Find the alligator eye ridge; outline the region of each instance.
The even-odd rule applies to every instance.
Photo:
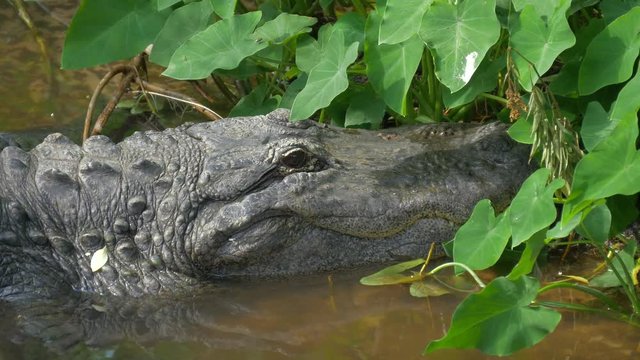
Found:
[[[307,152],[302,149],[293,149],[283,155],[280,161],[283,165],[289,168],[294,169],[299,169],[303,167],[308,164],[309,157]]]

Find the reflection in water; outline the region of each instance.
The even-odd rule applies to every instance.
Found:
[[[359,273],[336,275],[330,283],[325,276],[295,281],[233,284],[227,284],[202,294],[181,299],[154,298],[132,301],[120,299],[64,299],[57,303],[0,304],[0,359],[88,358],[145,359],[197,359],[210,358],[233,359],[411,359],[418,358],[427,341],[441,337],[447,328],[451,313],[461,298],[448,295],[428,300],[411,298],[406,287],[396,286],[377,288],[365,287],[358,284]],[[63,131],[68,135],[79,134],[89,96],[104,71],[71,72],[56,70],[54,76],[59,88],[47,82],[45,69],[37,45],[8,2],[0,1],[0,121],[0,131],[17,131],[39,129],[44,132]],[[510,358],[519,359],[631,359],[640,357],[640,331],[629,326],[586,314],[565,313],[559,328],[538,346]],[[76,1],[42,1],[51,11],[46,11],[31,1],[26,5],[50,47],[50,54],[60,54],[65,26],[63,22],[71,18]],[[431,355],[427,359],[487,359],[477,351],[442,351]],[[565,301],[573,301],[573,293],[566,291],[556,293]],[[59,69],[59,58],[55,55],[54,68]]]
[[[18,131],[25,128],[66,129],[72,124],[74,129],[80,126],[88,100],[88,97],[99,80],[98,73],[94,71],[73,72],[60,70],[59,61],[66,27],[64,23],[70,20],[77,5],[77,1],[42,1],[44,8],[33,2],[26,3],[26,7],[35,25],[39,30],[49,49],[49,53],[52,58],[50,64],[44,61],[38,45],[27,27],[20,19],[9,1],[2,1],[0,7],[0,71],[0,131]],[[49,67],[53,68],[52,80],[48,78]]]
[[[427,301],[409,297],[405,286],[365,287],[358,284],[359,274],[343,274],[331,277],[318,277],[280,282],[257,282],[238,284],[225,284],[197,295],[179,299],[153,298],[133,300],[95,298],[54,303],[33,303],[2,307],[0,354],[7,358],[68,358],[72,356],[99,358],[174,358],[197,359],[211,357],[229,359],[257,358],[262,359],[368,359],[417,358],[428,340],[442,336],[449,322],[451,312],[460,298],[447,295]],[[565,314],[565,318],[557,332],[534,349],[528,350],[511,357],[517,359],[617,359],[632,358],[638,354],[633,348],[638,342],[636,329],[583,314]],[[442,351],[431,355],[429,359],[483,359],[487,357],[475,351]]]

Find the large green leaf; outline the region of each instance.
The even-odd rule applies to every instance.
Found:
[[[503,277],[496,278],[481,292],[469,296],[459,305],[454,313],[449,331],[443,338],[431,342],[425,349],[425,353],[445,348],[475,348],[487,354],[503,356],[511,354],[519,350],[533,346],[554,330],[562,317],[558,312],[542,307],[535,307],[531,305],[532,300],[536,297],[539,284],[536,279],[524,276],[511,281]]]
[[[154,3],[150,1],[126,0],[113,1],[109,0],[83,0],[72,20],[66,36],[62,56],[62,67],[66,69],[75,69],[97,65],[132,57],[143,51],[151,43],[163,26],[169,11],[158,12]]]
[[[286,13],[282,13],[273,20],[267,22],[263,25],[256,29],[252,37],[256,39],[273,43],[281,43],[292,37],[301,33],[305,33],[311,30],[310,26],[316,23],[317,19],[309,17]]]
[[[640,107],[640,72],[637,72],[635,76],[621,89],[615,102],[611,109],[611,121],[617,124],[620,121],[626,118],[636,118]]]
[[[601,105],[597,102],[592,102],[588,104],[583,121],[581,129],[581,137],[586,149],[589,151],[593,150],[600,142],[607,138],[616,127],[620,120],[627,117],[635,117],[640,107],[640,72],[626,84],[618,94],[618,97],[611,110],[611,116],[609,116]]]
[[[532,236],[530,239],[526,241],[525,248],[517,264],[513,268],[507,277],[512,280],[516,279],[519,277],[529,274],[533,269],[540,253],[546,244],[546,235],[545,237],[546,230],[543,229]]]
[[[455,4],[445,0],[435,0],[422,19],[422,25],[419,32],[420,36],[431,50],[434,56],[436,74],[439,80],[454,93],[459,90],[467,84],[483,59],[488,49],[498,40],[500,33],[500,26],[495,11],[495,0],[473,0],[459,1]]]
[[[225,19],[229,18],[233,16],[237,0],[204,0],[206,1],[210,1],[213,7],[216,14],[222,18]]]
[[[618,195],[610,197],[606,201],[607,206],[611,212],[611,216],[612,220],[610,234],[612,236],[619,234],[626,229],[632,223],[638,219],[640,212],[636,205],[638,202],[638,194],[631,196],[626,196]]]
[[[564,63],[559,73],[551,78],[550,90],[555,94],[575,98],[579,96],[578,85],[579,71],[583,57],[589,44],[597,34],[598,34],[604,29],[606,25],[602,19],[590,19],[589,23],[585,26],[575,29],[574,34],[576,38],[576,42],[574,46],[564,51],[557,59]]]
[[[596,242],[602,245],[608,240],[611,225],[612,215],[606,204],[602,204],[593,208],[587,215],[576,229],[579,234],[588,239]]]
[[[592,41],[588,47],[580,68],[578,85],[580,94],[585,95],[590,94],[607,85],[619,83],[625,81],[631,77],[635,61],[640,50],[640,7],[635,7],[624,15],[618,18],[610,24],[598,35]]]
[[[489,200],[485,199],[477,203],[470,217],[465,224],[460,227],[456,233],[453,245],[453,255],[454,261],[463,263],[474,270],[480,270],[485,269],[495,264],[504,250],[511,234],[511,229],[508,217],[503,214],[496,218],[493,209]]]
[[[150,61],[166,67],[168,65],[172,55],[179,46],[193,35],[205,29],[209,23],[213,10],[210,2],[207,0],[188,4],[173,11],[156,38],[154,44],[150,57]]]
[[[433,0],[387,0],[379,26],[379,32],[377,40],[377,44],[397,44],[405,41],[417,34],[421,26],[422,18],[428,8]]]
[[[608,137],[618,123],[611,122],[608,114],[599,102],[593,101],[588,104],[585,113],[580,132],[581,138],[586,149],[589,151],[593,150],[599,142]]]
[[[296,55],[295,62],[299,70],[303,72],[308,73],[320,62],[322,49],[320,44],[328,42],[323,38],[328,38],[332,32],[331,27],[323,26],[318,33],[318,42],[310,36],[305,34],[301,35],[297,40]]]
[[[162,10],[171,6],[181,1],[182,0],[155,0],[157,9],[160,10]]]
[[[248,116],[264,114],[268,113],[274,110],[278,107],[278,99],[269,96],[268,85],[267,83],[263,83],[258,86],[249,94],[240,99],[230,112],[228,117]]]
[[[355,42],[359,42],[359,51],[363,50],[364,42],[365,26],[366,18],[358,12],[349,12],[339,17],[339,18],[333,26],[333,31],[338,31],[342,32],[345,40],[345,44],[349,45]]]
[[[551,15],[547,7],[545,12],[541,12],[533,5],[526,5],[519,15],[518,20],[514,21],[510,29],[510,45],[514,49],[513,56],[518,73],[519,82],[525,90],[530,91],[538,79],[538,74],[542,75],[548,70],[561,52],[575,44],[575,37],[569,25],[565,14],[570,5],[571,0],[558,0]]]
[[[414,36],[401,43],[391,45],[385,44],[378,45],[377,41],[382,9],[378,8],[377,11],[371,12],[367,20],[364,52],[368,78],[375,91],[380,95],[389,108],[402,115],[406,115],[406,96],[412,80],[420,62],[424,46],[418,36]]]
[[[294,80],[286,89],[285,93],[282,98],[280,102],[279,107],[284,108],[291,109],[293,102],[295,98],[304,87],[307,81],[307,74],[303,73],[298,77]]]
[[[531,145],[534,140],[532,134],[532,119],[524,113],[507,131],[510,137],[516,141],[520,143]]]
[[[168,67],[163,74],[170,77],[183,80],[188,79],[200,79],[208,77],[215,69],[232,69],[238,66],[243,59],[254,54],[268,45],[263,42],[257,42],[249,36],[253,31],[261,18],[261,11],[255,11],[225,19],[215,23],[192,37],[180,46],[173,55]]]
[[[348,46],[345,45],[343,33],[339,31],[329,31],[328,37],[323,37],[320,39],[320,61],[310,70],[307,82],[304,89],[297,95],[293,103],[291,111],[291,120],[301,120],[309,117],[316,111],[329,105],[334,98],[348,88],[348,79],[346,71],[348,66],[356,60],[358,53],[358,43],[353,43]]]
[[[511,226],[513,230],[512,247],[515,247],[527,240],[533,235],[549,226],[556,219],[557,214],[553,199],[554,192],[564,185],[564,181],[560,179],[553,180],[548,186],[547,181],[551,170],[542,167],[527,178],[514,198],[510,207],[510,216]]]
[[[637,118],[628,117],[620,122],[608,138],[604,139],[592,152],[583,157],[576,166],[573,184],[573,191],[575,196],[568,205],[572,208],[579,208],[579,204],[583,201],[604,198],[617,194],[630,195],[640,192],[640,153],[635,146],[638,133]]]
[[[359,91],[350,99],[350,103],[346,111],[344,127],[366,127],[374,129],[379,128],[385,111],[385,106],[383,101],[378,97],[370,86],[366,86],[361,90]]]
[[[640,6],[640,0],[617,0],[615,1],[600,1],[599,7],[602,12],[603,17],[607,24],[610,23],[630,10],[637,6]]]
[[[476,99],[476,97],[482,93],[492,91],[496,86],[499,72],[505,68],[506,64],[505,56],[493,60],[486,58],[484,59],[472,77],[469,83],[464,88],[452,94],[447,87],[442,86],[442,96],[444,104],[448,108],[454,108],[468,103]]]

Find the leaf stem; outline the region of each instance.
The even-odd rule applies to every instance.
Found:
[[[466,265],[462,263],[454,262],[447,262],[436,267],[430,271],[427,275],[433,275],[439,271],[445,268],[455,266],[459,266],[461,267],[471,275],[476,282],[481,288],[485,288],[486,286],[483,281],[479,278],[475,272]]]
[[[480,96],[487,99],[495,101],[505,106],[506,106],[508,102],[507,99],[491,94],[487,93],[481,93]]]

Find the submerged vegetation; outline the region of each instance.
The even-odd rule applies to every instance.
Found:
[[[154,112],[152,99],[157,96],[181,100],[210,115],[214,112],[195,100],[156,86],[145,75],[147,61],[162,67],[164,76],[192,82],[205,98],[207,87],[216,85],[230,103],[232,116],[262,114],[279,107],[290,108],[293,121],[310,117],[341,126],[372,128],[394,125],[446,121],[482,121],[488,118],[514,122],[509,131],[514,140],[532,145],[531,157],[542,166],[527,179],[507,210],[497,215],[489,200],[478,202],[470,218],[445,247],[458,272],[483,270],[495,265],[506,251],[519,257],[506,276],[497,278],[472,295],[459,305],[446,336],[427,345],[426,352],[444,348],[476,348],[488,354],[506,355],[535,344],[556,328],[561,316],[555,309],[585,310],[605,314],[637,325],[640,305],[637,288],[636,242],[620,235],[638,216],[638,193],[640,189],[640,153],[637,148],[640,79],[637,67],[640,45],[640,1],[556,0],[342,0],[256,1],[202,0],[119,0],[117,6],[110,0],[83,0],[69,29],[62,58],[63,68],[75,69],[136,57],[132,63],[118,66],[103,81],[123,72],[120,97],[131,84],[139,87],[135,100]],[[603,258],[603,271],[591,277],[569,276],[564,280],[543,286],[530,274],[548,249],[588,244]],[[427,272],[422,259],[392,266],[361,281],[366,284],[411,283],[411,293],[420,297],[443,293],[425,282],[440,268]],[[557,288],[568,288],[592,295],[602,306],[567,304],[540,300],[539,295]],[[419,272],[403,276],[407,270],[423,265]],[[620,303],[615,293],[624,293],[626,302]],[[149,57],[138,55],[146,49]]]

